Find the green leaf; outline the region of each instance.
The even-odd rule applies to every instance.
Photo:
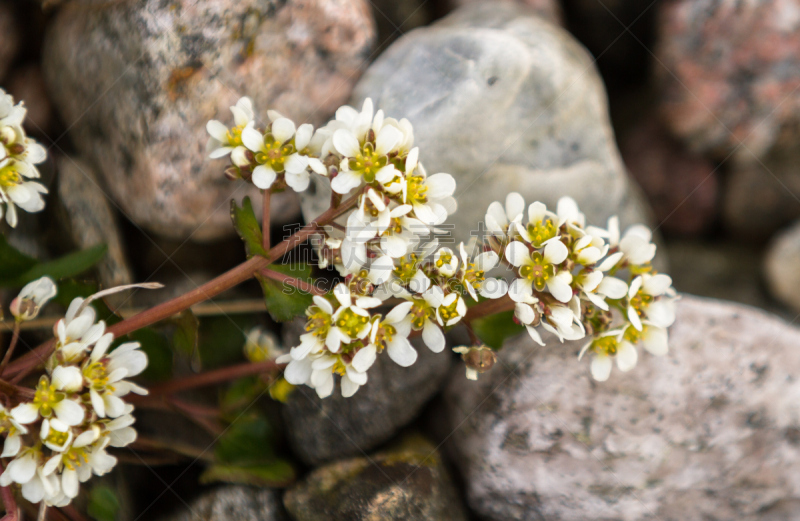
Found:
[[[221,482],[243,484],[262,487],[286,487],[295,480],[296,474],[291,464],[284,460],[278,459],[269,463],[256,465],[241,466],[218,464],[210,466],[200,477],[200,483]]]
[[[265,299],[267,310],[275,321],[284,322],[303,314],[308,306],[312,304],[312,295],[287,284],[257,274],[258,279],[261,284]],[[311,275],[311,266],[306,264],[271,264],[268,269],[290,276],[313,285]]]
[[[245,245],[246,254],[248,258],[258,255],[266,258],[267,254],[262,245],[263,237],[261,228],[254,213],[251,202],[249,197],[245,197],[242,202],[242,207],[238,207],[234,199],[231,202],[231,216],[234,226]]]
[[[102,259],[108,248],[102,244],[81,251],[72,253],[51,261],[37,263],[22,273],[6,278],[0,272],[0,286],[22,286],[34,280],[44,276],[48,276],[55,280],[75,276],[89,269]],[[10,262],[17,267],[23,259],[11,253]],[[5,272],[5,265],[1,271]]]
[[[8,243],[4,235],[0,235],[0,281],[4,281],[11,280],[18,277],[33,267],[38,261],[20,252]]]
[[[248,465],[274,461],[274,453],[272,446],[275,436],[274,430],[265,417],[257,414],[238,417],[223,434],[216,443],[215,454],[220,463],[236,465]]]
[[[120,503],[116,494],[112,488],[103,485],[94,486],[90,491],[88,499],[87,512],[90,517],[96,521],[116,521],[120,508]]]
[[[230,412],[241,411],[252,403],[259,395],[263,393],[265,385],[263,381],[256,376],[250,377],[240,378],[231,382],[225,391],[221,394],[220,401],[220,407],[225,412]]]
[[[514,322],[513,311],[508,311],[472,320],[471,325],[473,330],[482,341],[488,346],[496,350],[502,348],[505,339],[525,331],[524,326]]]
[[[138,341],[141,345],[141,350],[148,356],[148,365],[141,375],[144,379],[151,381],[162,381],[168,379],[172,376],[173,368],[173,354],[169,342],[164,334],[151,328],[142,328],[128,335],[129,340],[124,339],[118,343],[123,343],[129,341]]]

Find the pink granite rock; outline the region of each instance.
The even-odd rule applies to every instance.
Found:
[[[231,233],[228,199],[249,193],[245,185],[228,181],[223,177],[224,161],[206,160],[206,122],[210,119],[231,120],[228,108],[242,95],[250,96],[261,116],[271,107],[300,122],[322,123],[348,98],[352,85],[359,77],[373,43],[374,25],[366,0],[290,0],[286,2],[249,0],[179,0],[168,2],[154,0],[107,2],[80,0],[63,5],[51,25],[44,48],[44,71],[53,99],[79,151],[96,166],[114,197],[134,222],[156,233],[176,239],[212,240]],[[286,218],[288,208],[297,208],[293,193],[273,201],[273,216]]]
[[[800,92],[797,88],[800,78],[800,0],[757,0],[746,2],[707,0],[669,0],[662,5],[659,24],[660,40],[656,53],[659,63],[655,68],[663,93],[660,109],[673,132],[696,150],[709,151],[723,157],[732,151],[740,142],[759,157],[772,147],[782,131],[790,131],[797,139],[800,120]]]

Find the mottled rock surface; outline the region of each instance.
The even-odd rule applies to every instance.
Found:
[[[454,240],[467,240],[484,217],[487,206],[494,200],[503,200],[510,191],[520,191],[529,203],[536,199],[553,206],[561,195],[573,195],[591,222],[604,223],[611,214],[619,214],[623,224],[648,220],[640,194],[627,177],[609,124],[605,92],[588,54],[568,33],[515,4],[490,2],[462,7],[434,25],[412,31],[398,40],[370,67],[356,87],[351,101],[358,105],[367,95],[391,117],[406,117],[412,122],[422,161],[430,173],[447,172],[455,176],[458,212],[446,222],[454,227]],[[306,217],[314,216],[327,207],[330,193],[327,181],[317,182],[316,195],[302,201]]]
[[[623,159],[631,175],[640,185],[653,209],[655,221],[664,231],[682,235],[698,235],[706,231],[714,224],[717,214],[717,203],[719,192],[719,176],[714,163],[696,153],[691,152],[667,133],[656,119],[649,118],[630,130],[620,144]]]
[[[167,519],[171,521],[286,521],[277,491],[268,489],[260,489],[242,486],[223,486],[204,494],[189,504],[189,508],[183,507],[181,512]]]
[[[684,295],[678,306],[677,320],[670,330],[670,352],[665,359],[642,354],[637,367],[625,375],[615,369],[608,383],[596,383],[590,377],[588,361],[578,362],[579,342],[537,349],[527,337],[509,342],[494,370],[474,384],[455,373],[445,395],[455,463],[462,468],[470,506],[482,516],[492,520],[701,521],[755,521],[771,511],[772,519],[795,519],[779,515],[800,499],[797,471],[800,460],[800,330],[775,317],[745,306]]]
[[[83,162],[69,157],[62,157],[58,163],[58,192],[59,200],[64,210],[63,222],[72,240],[79,249],[85,249],[100,244],[105,244],[108,248],[105,256],[97,265],[98,277],[103,289],[133,283],[133,276],[126,256],[125,247],[112,205],[109,198],[99,184],[91,167]],[[127,295],[122,300],[127,300]]]
[[[800,79],[800,3],[795,0],[758,0],[747,2],[707,0],[670,0],[662,4],[659,23],[660,40],[655,53],[662,66],[654,68],[664,92],[661,104],[662,114],[674,133],[695,149],[714,152],[724,157],[741,143],[759,157],[775,143],[782,131],[789,132],[795,142],[800,135],[800,91],[796,88]]]
[[[297,387],[283,408],[283,415],[287,425],[287,435],[297,455],[307,463],[316,464],[347,456],[358,456],[384,442],[416,416],[424,405],[442,386],[453,362],[449,350],[435,355],[418,338],[411,340],[419,355],[415,364],[407,368],[399,367],[384,352],[369,370],[369,381],[351,398],[342,398],[338,381],[332,395],[324,399],[319,398],[313,389],[305,386]],[[294,321],[284,331],[284,346],[298,345],[301,322]]]
[[[771,294],[800,314],[800,221],[775,237],[768,248],[764,264],[764,272]]]
[[[722,213],[724,226],[737,237],[765,243],[775,231],[800,217],[800,174],[798,167],[800,156],[796,148],[781,147],[772,150],[764,159],[756,160],[751,153],[745,152],[745,158],[738,158],[728,164],[729,171],[722,194]]]
[[[416,520],[461,521],[467,519],[463,506],[435,447],[421,437],[412,437],[396,447],[370,456],[335,462],[315,470],[294,488],[285,493],[284,502],[287,509],[297,521],[321,521],[338,520],[361,521],[407,521]]]
[[[210,119],[233,120],[228,109],[242,94],[252,97],[258,113],[265,117],[267,108],[273,108],[300,122],[322,123],[346,100],[371,48],[375,29],[366,0],[291,0],[286,2],[253,0],[182,0],[171,2],[147,1],[101,2],[74,1],[62,6],[52,23],[44,46],[44,71],[54,101],[79,151],[97,167],[117,201],[136,223],[164,236],[179,239],[209,240],[233,233],[229,216],[229,198],[240,198],[248,192],[246,185],[227,181],[222,174],[226,162],[206,159],[206,122]],[[281,221],[288,210],[274,199],[272,213]]]

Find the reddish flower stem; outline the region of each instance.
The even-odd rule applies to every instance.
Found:
[[[283,368],[283,364],[278,364],[273,361],[254,363],[248,362],[189,376],[173,379],[149,388],[149,395],[135,398],[132,402],[143,401],[157,397],[200,387],[218,384],[241,378],[279,370]]]
[[[0,494],[6,513],[0,521],[19,521],[19,514],[15,498],[11,486],[6,486],[4,487],[0,487]]]
[[[327,291],[314,285],[299,279],[265,268],[259,272],[264,276],[272,279],[292,286],[298,289],[302,292],[314,295],[323,295],[327,293]]]
[[[133,316],[110,327],[107,331],[119,337],[170,317],[196,304],[209,299],[251,278],[254,274],[277,260],[286,253],[303,242],[321,226],[335,219],[353,207],[357,202],[359,194],[356,194],[335,208],[330,208],[314,220],[270,250],[268,257],[254,257],[192,291]],[[22,379],[49,355],[55,344],[55,340],[51,339],[10,364],[0,375],[16,375],[10,382],[15,383]]]

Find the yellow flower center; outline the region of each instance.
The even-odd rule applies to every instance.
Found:
[[[530,222],[526,228],[531,239],[531,243],[535,248],[539,248],[548,240],[556,236],[557,231],[555,225],[552,220],[548,218],[544,218],[539,222],[535,224]]]
[[[278,142],[271,134],[267,134],[264,138],[264,142],[260,151],[255,154],[256,161],[260,164],[268,166],[278,173],[285,171],[284,163],[286,159],[296,151],[293,140],[283,143]]]
[[[641,290],[640,290],[630,299],[629,303],[640,317],[643,317],[645,314],[645,309],[653,302],[654,298],[653,296],[645,293]]]
[[[39,382],[36,389],[33,401],[34,405],[38,406],[41,416],[47,418],[51,416],[53,412],[53,408],[61,401],[65,398],[64,393],[58,392],[55,384],[50,384],[46,377],[42,377]]]
[[[466,281],[470,282],[475,289],[479,289],[485,279],[485,275],[484,271],[478,270],[474,263],[469,263],[466,268],[464,277]]]
[[[592,344],[591,349],[595,352],[599,354],[607,354],[608,356],[612,356],[616,354],[618,349],[618,343],[615,336],[610,335],[608,336],[602,337],[595,340]]]
[[[411,176],[407,178],[407,201],[411,204],[427,204],[427,194],[428,188],[425,184],[425,179],[421,176]]]
[[[387,156],[378,154],[374,149],[372,143],[366,143],[358,154],[349,160],[348,165],[351,171],[357,172],[361,174],[367,183],[371,183],[375,181],[375,176],[380,169],[387,165],[388,161]]]
[[[443,320],[446,322],[459,316],[457,308],[459,301],[457,297],[450,305],[446,306],[439,306],[439,313]]]
[[[435,263],[437,268],[441,268],[445,265],[450,265],[452,261],[453,257],[450,253],[442,253],[439,257],[437,261]]]
[[[99,361],[90,363],[83,369],[82,373],[85,379],[90,382],[90,385],[94,390],[99,391],[106,389],[109,381],[106,364],[101,360]]]
[[[369,321],[369,317],[357,314],[350,307],[339,315],[336,322],[336,326],[350,337],[353,338],[357,337],[359,332],[363,329],[364,325]]]
[[[555,270],[554,266],[545,262],[541,253],[535,251],[531,256],[532,263],[523,265],[520,269],[520,275],[532,282],[538,291],[543,291],[548,280],[554,276]]]
[[[421,329],[424,325],[426,319],[434,318],[435,314],[435,310],[427,304],[427,302],[421,299],[416,299],[412,301],[414,304],[409,313],[412,318],[412,327],[416,330]]]
[[[309,310],[308,320],[304,329],[318,337],[326,337],[332,322],[332,317],[327,313],[317,306],[312,306]]]
[[[68,432],[63,432],[56,430],[51,427],[45,441],[59,447],[63,446],[67,442],[68,438]]]
[[[76,447],[70,447],[70,449],[63,453],[62,458],[65,468],[73,470],[88,462],[88,455],[86,447],[74,448]]]
[[[399,279],[402,284],[408,284],[416,273],[418,259],[417,255],[413,253],[400,259],[395,267],[393,271],[394,275]]]
[[[13,162],[0,170],[0,188],[7,189],[19,185],[22,181],[22,176],[15,170]]]
[[[243,145],[242,138],[242,132],[244,128],[243,126],[235,126],[228,131],[226,135],[227,143],[228,147],[229,146],[235,147]]]

